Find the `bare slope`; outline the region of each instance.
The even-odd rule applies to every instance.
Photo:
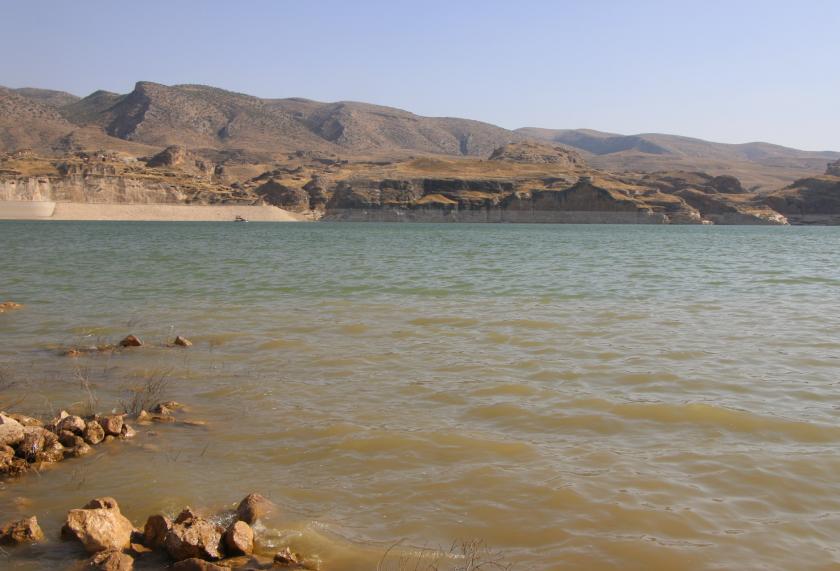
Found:
[[[517,129],[520,134],[561,144],[585,152],[589,162],[595,166],[610,170],[633,170],[651,172],[670,170],[700,170],[715,174],[728,174],[740,178],[747,187],[767,190],[788,184],[796,179],[822,170],[826,162],[840,158],[839,152],[811,152],[760,142],[737,144],[716,143],[694,138],[652,133],[626,136],[585,129],[569,130],[558,130],[534,128]]]
[[[486,156],[496,147],[507,142],[525,138],[510,131],[484,123],[462,119],[420,117],[404,110],[353,102],[323,103],[302,99],[264,99],[200,85],[167,86],[149,82],[138,82],[131,93],[122,96],[99,91],[62,109],[64,116],[77,125],[96,125],[113,137],[159,146],[178,144],[194,148],[227,149],[248,149],[265,153],[279,153],[301,150],[355,154],[409,151],[427,153]]]

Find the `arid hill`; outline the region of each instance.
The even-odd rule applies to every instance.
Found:
[[[718,174],[727,174],[738,177],[746,187],[761,190],[776,189],[806,175],[820,172],[828,161],[840,159],[840,152],[819,152],[804,151],[766,143],[722,144],[687,137],[659,134],[643,134],[626,136],[584,129],[572,130],[559,130],[532,128],[517,129],[520,134],[566,146],[582,152],[590,164],[606,170],[621,171],[630,170],[651,172],[673,170],[703,171]]]
[[[488,157],[493,150],[511,142],[540,141],[578,151],[594,167],[615,172],[697,171],[737,177],[748,190],[771,191],[823,171],[826,162],[840,159],[840,153],[802,151],[765,143],[730,145],[671,135],[649,134],[626,136],[588,130],[557,130],[528,128],[512,131],[489,124],[465,119],[422,117],[400,109],[355,102],[324,103],[300,98],[264,99],[202,85],[166,85],[141,81],[127,95],[98,90],[83,99],[63,92],[40,89],[0,90],[0,152],[30,147],[40,151],[61,152],[100,149],[151,153],[171,145],[181,145],[217,164],[231,158],[240,163],[271,163],[286,154],[301,151],[336,158],[389,160],[428,155]]]
[[[485,156],[502,143],[525,138],[510,131],[484,123],[462,119],[421,117],[398,109],[353,102],[323,103],[302,99],[264,99],[200,85],[167,86],[149,82],[138,82],[131,94],[121,95],[100,91],[61,107],[60,112],[68,121],[80,127],[94,126],[113,137],[158,146],[177,144],[196,149],[245,149],[265,156],[301,150],[329,152],[354,155],[365,154],[412,152]]]

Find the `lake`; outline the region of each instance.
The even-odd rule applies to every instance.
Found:
[[[46,569],[82,551],[57,539],[66,511],[100,495],[114,496],[137,527],[153,512],[176,513],[186,504],[207,509],[230,507],[254,490],[280,505],[258,534],[266,554],[287,545],[321,559],[324,571],[372,570],[391,546],[382,568],[395,570],[425,549],[448,549],[453,542],[479,539],[519,570],[838,569],[840,562],[840,227],[785,227],[224,223],[0,222],[0,299],[22,302],[26,308],[0,315],[0,371],[8,381],[0,406],[47,417],[62,409],[81,410],[92,400],[101,411],[119,410],[134,388],[161,378],[166,398],[186,404],[185,418],[207,421],[207,426],[159,425],[141,428],[136,440],[97,447],[94,454],[0,485],[0,520],[36,514],[51,543],[0,553],[8,569]],[[118,341],[130,332],[144,339],[146,347],[70,358],[61,354],[66,348]],[[164,347],[178,333],[194,341],[190,349]]]

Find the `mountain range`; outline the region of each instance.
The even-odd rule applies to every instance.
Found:
[[[479,121],[444,117],[423,117],[400,109],[356,102],[324,103],[301,98],[265,99],[201,85],[165,85],[142,81],[127,95],[98,90],[83,99],[65,92],[31,88],[14,89],[0,88],[0,151],[31,148],[41,152],[63,153],[81,150],[100,149],[151,155],[170,145],[179,145],[216,162],[230,161],[267,163],[294,152],[321,153],[335,158],[402,159],[414,156],[486,157],[504,144],[539,140],[579,152],[593,167],[618,172],[702,171],[714,175],[733,175],[752,190],[772,190],[824,170],[826,163],[840,158],[840,152],[811,152],[765,143],[725,144],[672,135],[656,134],[621,135],[584,129],[525,128],[510,130]]]

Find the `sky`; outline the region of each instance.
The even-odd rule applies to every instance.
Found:
[[[356,100],[402,108],[422,115],[466,117],[507,127],[588,128],[624,134],[662,132],[732,143],[766,141],[804,149],[840,151],[840,0],[761,1],[605,0],[414,1],[316,0],[163,1],[123,2],[112,0],[0,0],[3,31],[0,38],[0,86],[53,88],[84,96],[98,89],[127,93],[138,79],[171,84],[199,83],[264,97],[303,97],[323,101]]]

